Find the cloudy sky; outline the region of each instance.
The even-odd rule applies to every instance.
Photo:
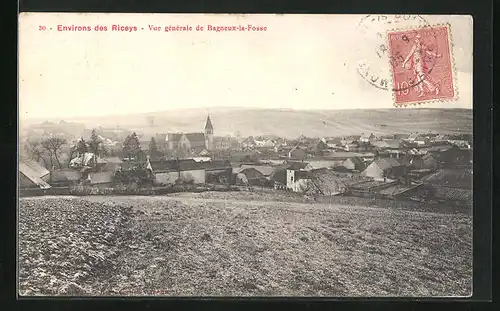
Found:
[[[380,41],[375,34],[379,31],[387,31],[382,24],[363,24],[361,15],[260,15],[248,16],[226,15],[98,14],[73,14],[24,13],[20,16],[19,33],[19,114],[21,118],[50,118],[88,116],[156,111],[181,108],[222,106],[305,109],[344,109],[393,108],[391,91],[374,88],[357,73],[357,67],[361,61],[368,61],[376,72],[386,75],[389,69],[388,61],[377,62],[376,51]],[[466,16],[423,16],[421,20],[428,24],[449,23],[452,30],[453,49],[459,98],[456,103],[431,104],[426,107],[472,108],[472,19]],[[266,32],[164,32],[163,27],[170,25],[197,25],[246,26],[250,24],[268,27]],[[90,26],[103,25],[108,26],[108,32],[63,32],[57,31],[58,25]],[[139,27],[137,32],[122,32],[110,31],[112,24]],[[148,31],[148,25],[162,26],[161,32]],[[399,27],[412,26],[403,22]],[[40,30],[40,26],[46,26],[46,31]]]

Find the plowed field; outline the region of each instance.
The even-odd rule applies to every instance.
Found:
[[[472,270],[472,218],[463,214],[446,214],[347,206],[264,200],[238,200],[237,192],[223,197],[190,195],[151,197],[41,197],[21,199],[19,221],[19,270],[21,295],[100,295],[251,296],[464,296],[471,294]]]

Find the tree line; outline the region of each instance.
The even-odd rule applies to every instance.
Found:
[[[40,140],[27,140],[24,149],[30,158],[37,162],[43,161],[44,166],[48,168],[63,168],[60,159],[63,147],[68,144],[68,140],[58,137],[50,137]],[[83,167],[85,159],[85,154],[92,153],[94,158],[92,162],[94,165],[97,164],[95,160],[99,157],[105,157],[110,155],[110,150],[107,149],[104,143],[97,133],[93,128],[90,138],[86,141],[83,137],[79,139],[77,143],[69,148],[69,155],[68,168],[73,158],[79,158],[82,162],[80,163]],[[144,153],[141,148],[139,139],[135,131],[125,138],[121,148],[124,156],[130,159],[140,159],[144,157]],[[155,157],[163,155],[159,152],[155,138],[153,137],[150,142],[148,148],[149,155]]]

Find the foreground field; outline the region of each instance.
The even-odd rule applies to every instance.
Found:
[[[221,199],[186,195],[169,197],[42,197],[21,199],[19,232],[20,254],[20,294],[25,295],[148,295],[203,296],[237,295],[256,296],[465,296],[470,294],[472,270],[472,225],[470,216],[460,214],[452,215],[291,202],[238,200],[236,192],[233,198]]]

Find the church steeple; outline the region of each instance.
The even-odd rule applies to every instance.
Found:
[[[208,151],[209,151],[213,150],[214,140],[213,130],[213,126],[209,114],[207,117],[205,128],[205,146]]]
[[[213,134],[213,127],[209,114],[207,117],[205,128],[205,134]]]

